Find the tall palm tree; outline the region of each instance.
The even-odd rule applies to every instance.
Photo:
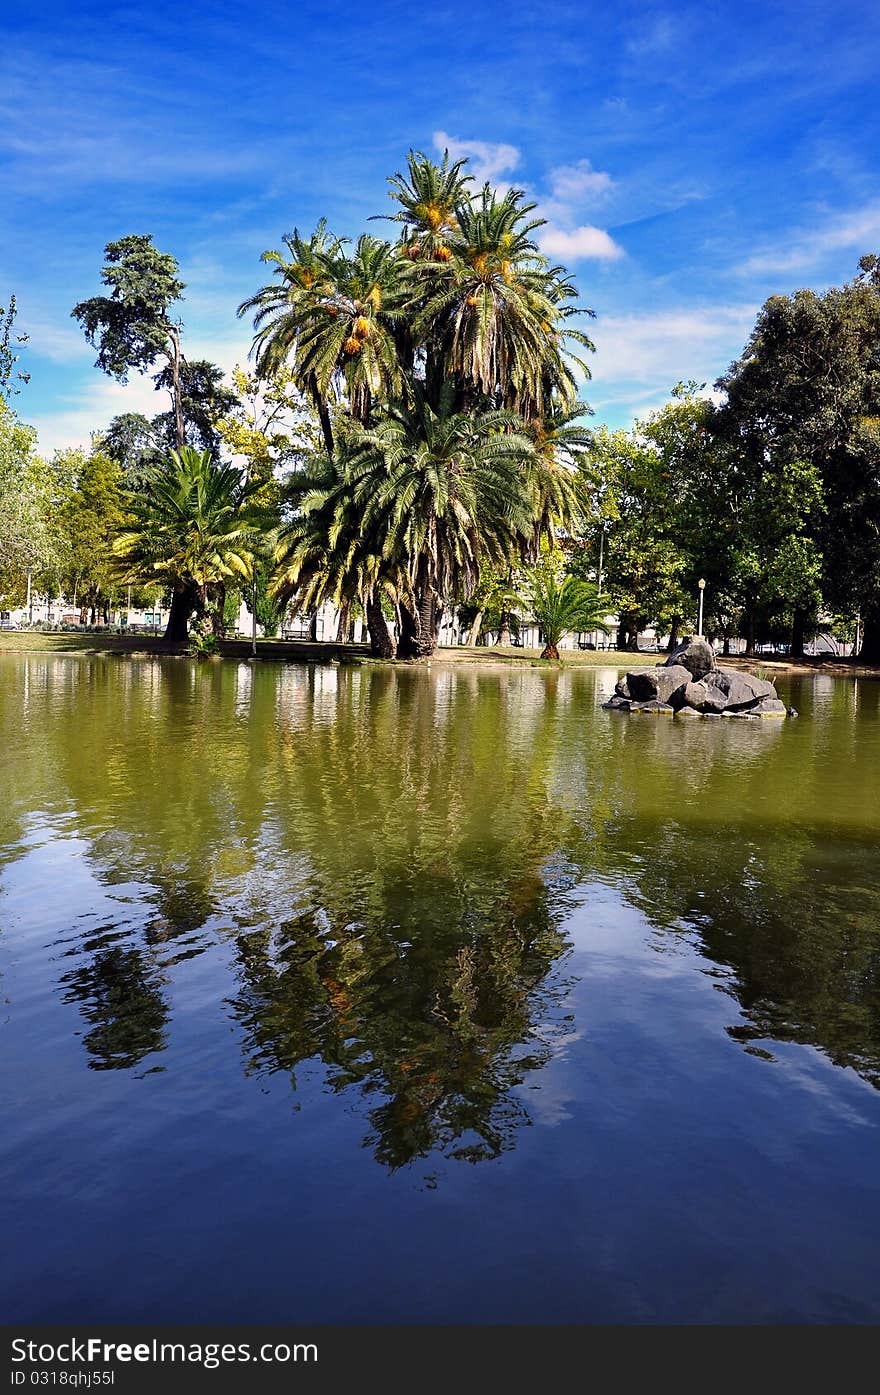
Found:
[[[164,639],[180,643],[186,639],[189,619],[195,611],[204,612],[210,585],[232,578],[249,579],[253,574],[254,560],[262,545],[263,514],[251,502],[260,482],[248,482],[234,465],[215,464],[209,451],[201,452],[187,446],[175,451],[150,474],[149,487],[132,494],[128,503],[132,522],[114,541],[117,575],[122,582],[150,587],[158,585],[172,592],[172,604]]]
[[[432,654],[436,646],[443,605],[453,595],[468,596],[478,583],[483,562],[509,563],[528,542],[531,522],[530,469],[534,453],[531,439],[516,430],[509,414],[498,411],[468,414],[455,412],[456,385],[447,382],[434,409],[422,384],[415,384],[413,402],[393,407],[371,430],[363,432],[355,463],[354,502],[366,530],[381,542],[383,558],[395,565],[405,584],[401,600],[401,656],[409,658]]]
[[[529,598],[532,614],[544,637],[545,646],[540,657],[544,659],[559,659],[558,645],[565,634],[580,631],[600,630],[608,634],[609,628],[605,621],[602,604],[596,587],[574,576],[567,575],[560,581],[552,574],[548,576],[537,575],[531,585]]]
[[[263,260],[274,264],[278,280],[264,287],[238,307],[239,317],[253,310],[258,374],[267,374],[288,362],[297,385],[310,397],[318,412],[328,454],[332,455],[335,443],[329,405],[344,389],[352,418],[368,424],[374,397],[399,392],[402,380],[395,326],[403,305],[399,257],[389,243],[368,235],[359,237],[352,257],[344,252],[345,240],[329,236],[323,222],[307,242],[297,232],[285,239],[290,258],[277,251],[263,253]]]
[[[528,418],[548,408],[553,393],[572,403],[576,395],[576,385],[564,342],[572,337],[592,348],[585,334],[565,326],[574,290],[560,268],[550,267],[531,235],[543,222],[530,216],[536,205],[525,201],[522,191],[510,189],[499,198],[487,183],[477,197],[463,196],[448,223],[447,241],[438,248],[427,231],[417,240],[429,262],[419,255],[407,270],[414,338],[428,346],[427,381],[431,385],[432,375],[458,376],[462,390],[458,406],[472,405],[479,394]],[[403,249],[409,255],[414,245],[411,241]]]

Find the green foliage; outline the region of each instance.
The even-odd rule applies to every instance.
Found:
[[[545,649],[542,657],[559,657],[556,651],[563,637],[568,633],[596,631],[609,632],[605,619],[605,607],[596,587],[576,576],[566,575],[561,578],[545,569],[534,573],[527,590],[531,612],[544,637]]]
[[[185,622],[194,610],[205,611],[209,586],[230,580],[249,580],[262,545],[263,514],[252,504],[257,485],[246,481],[237,467],[213,463],[210,454],[185,447],[179,452],[173,452],[152,477],[149,490],[130,494],[131,525],[115,539],[114,550],[118,580],[143,585],[159,584],[172,592],[174,617],[185,638]]]
[[[56,542],[52,524],[53,506],[53,476],[50,467],[36,452],[36,431],[20,421],[4,401],[0,400],[0,595],[3,599],[21,601],[26,588],[26,568],[39,572],[49,571],[56,559]]]
[[[0,400],[7,400],[20,392],[21,386],[30,381],[30,374],[15,368],[20,359],[20,352],[14,348],[14,344],[26,344],[29,337],[26,333],[14,334],[13,328],[17,313],[16,296],[12,294],[7,306],[0,305]]]
[[[880,287],[875,256],[866,256],[854,281],[821,294],[805,290],[767,300],[742,356],[720,381],[729,398],[719,417],[719,427],[743,463],[744,472],[767,483],[770,529],[790,523],[791,541],[786,544],[782,583],[799,609],[815,605],[820,584],[826,605],[851,612],[860,608],[867,616],[866,641],[874,643],[880,658],[880,444]]]
[[[129,235],[107,245],[105,249],[106,262],[100,278],[110,290],[110,296],[96,296],[77,304],[71,313],[80,322],[89,343],[99,351],[95,366],[124,384],[132,371],[145,372],[168,350],[169,309],[182,295],[185,285],[178,277],[178,264],[173,256],[159,251],[153,244],[151,235]]]
[[[180,364],[180,393],[186,443],[200,451],[207,451],[218,461],[223,438],[218,428],[218,421],[238,407],[238,394],[224,383],[222,369],[207,360],[184,360]],[[173,411],[157,415],[152,422],[153,432],[164,454],[175,446],[175,421]],[[173,396],[174,389],[172,364],[168,363],[154,378],[157,388],[166,390]]]
[[[325,598],[361,606],[382,629],[381,598],[392,599],[401,620],[401,655],[414,656],[433,651],[443,606],[473,594],[484,566],[511,566],[536,557],[541,539],[579,514],[585,504],[573,460],[591,439],[581,426],[568,342],[593,346],[569,321],[578,308],[569,275],[543,258],[532,235],[540,224],[521,191],[472,193],[464,162],[434,162],[411,152],[407,172],[390,180],[401,236],[395,244],[364,234],[353,247],[329,233],[323,220],[309,239],[294,230],[283,250],[264,253],[277,278],[240,306],[240,315],[253,310],[258,374],[265,378],[285,368],[318,412],[325,451],[287,501],[293,510],[280,537],[275,593],[307,607]]]
[[[68,450],[57,453],[52,466],[56,481],[57,505],[53,520],[57,535],[56,564],[59,586],[69,596],[76,596],[82,609],[107,609],[112,596],[114,581],[112,546],[126,519],[122,470],[117,462],[99,449],[87,454],[80,450]]]

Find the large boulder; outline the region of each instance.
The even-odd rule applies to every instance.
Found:
[[[764,699],[776,699],[776,693],[772,684],[749,674],[716,668],[699,681],[689,683],[684,690],[684,701],[690,706],[701,712],[720,712],[751,709]]]
[[[690,671],[686,667],[665,665],[652,668],[634,671],[626,673],[625,686],[627,695],[637,702],[657,701],[675,706],[682,706],[685,700],[683,691],[691,678]],[[618,684],[618,692],[623,695]]]
[[[686,668],[695,679],[699,679],[715,669],[715,659],[713,650],[705,639],[698,637],[690,637],[683,640],[670,654],[665,662],[666,667],[681,666]]]

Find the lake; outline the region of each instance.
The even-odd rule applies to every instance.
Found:
[[[617,670],[436,665],[430,670],[69,656],[0,655],[0,972],[2,976],[2,1313],[10,1321],[447,1323],[880,1322],[880,681],[780,678],[779,694],[801,711],[796,722],[685,722],[602,711]]]

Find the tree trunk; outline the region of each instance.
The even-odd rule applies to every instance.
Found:
[[[628,640],[628,627],[625,621],[621,620],[618,627],[616,646],[618,651],[625,652],[627,648]]]
[[[224,635],[224,615],[226,599],[226,585],[223,581],[216,583],[214,590],[213,604],[211,612],[211,624],[213,636],[221,640]]]
[[[511,641],[511,628],[510,630],[511,619],[509,611],[502,611],[500,616],[497,646],[509,646]]]
[[[180,369],[181,359],[179,326],[168,325],[168,330],[171,347],[170,363],[172,376],[172,392],[176,445],[178,452],[182,450],[185,444],[185,436],[180,382]]]
[[[382,609],[379,599],[373,596],[366,603],[366,621],[370,638],[371,655],[386,659],[395,658],[395,645]]]
[[[803,657],[805,646],[805,631],[806,619],[805,612],[799,608],[794,608],[791,648],[791,657]]]
[[[560,657],[557,645],[548,643],[543,650],[540,656],[541,660],[559,660]]]
[[[312,642],[317,642],[318,636],[318,613],[316,609],[310,618],[309,629],[309,640]]]
[[[475,617],[470,630],[469,641],[470,644],[476,646],[479,641],[480,632],[482,625],[484,610],[480,608]]]
[[[864,617],[864,625],[860,650],[858,656],[863,662],[873,664],[880,664],[880,611],[868,612]]]
[[[746,648],[745,653],[747,657],[754,657],[755,653],[755,612],[753,604],[749,604],[747,609],[746,632]]]
[[[667,645],[667,652],[671,653],[677,646],[679,642],[679,638],[680,616],[676,615],[672,619],[669,638]]]
[[[169,617],[163,639],[171,643],[186,643],[188,636],[188,622],[197,605],[198,597],[198,590],[191,582],[174,589]]]
[[[722,653],[724,657],[730,657],[730,634],[725,633],[723,641],[723,646]]]
[[[339,612],[336,638],[336,642],[341,643],[347,642],[349,637],[350,619],[350,612],[351,608],[349,602],[343,602]]]
[[[312,374],[309,380],[309,391],[318,414],[325,445],[328,455],[332,458],[334,451],[334,441],[330,414],[326,402],[320,392],[315,378]]]

